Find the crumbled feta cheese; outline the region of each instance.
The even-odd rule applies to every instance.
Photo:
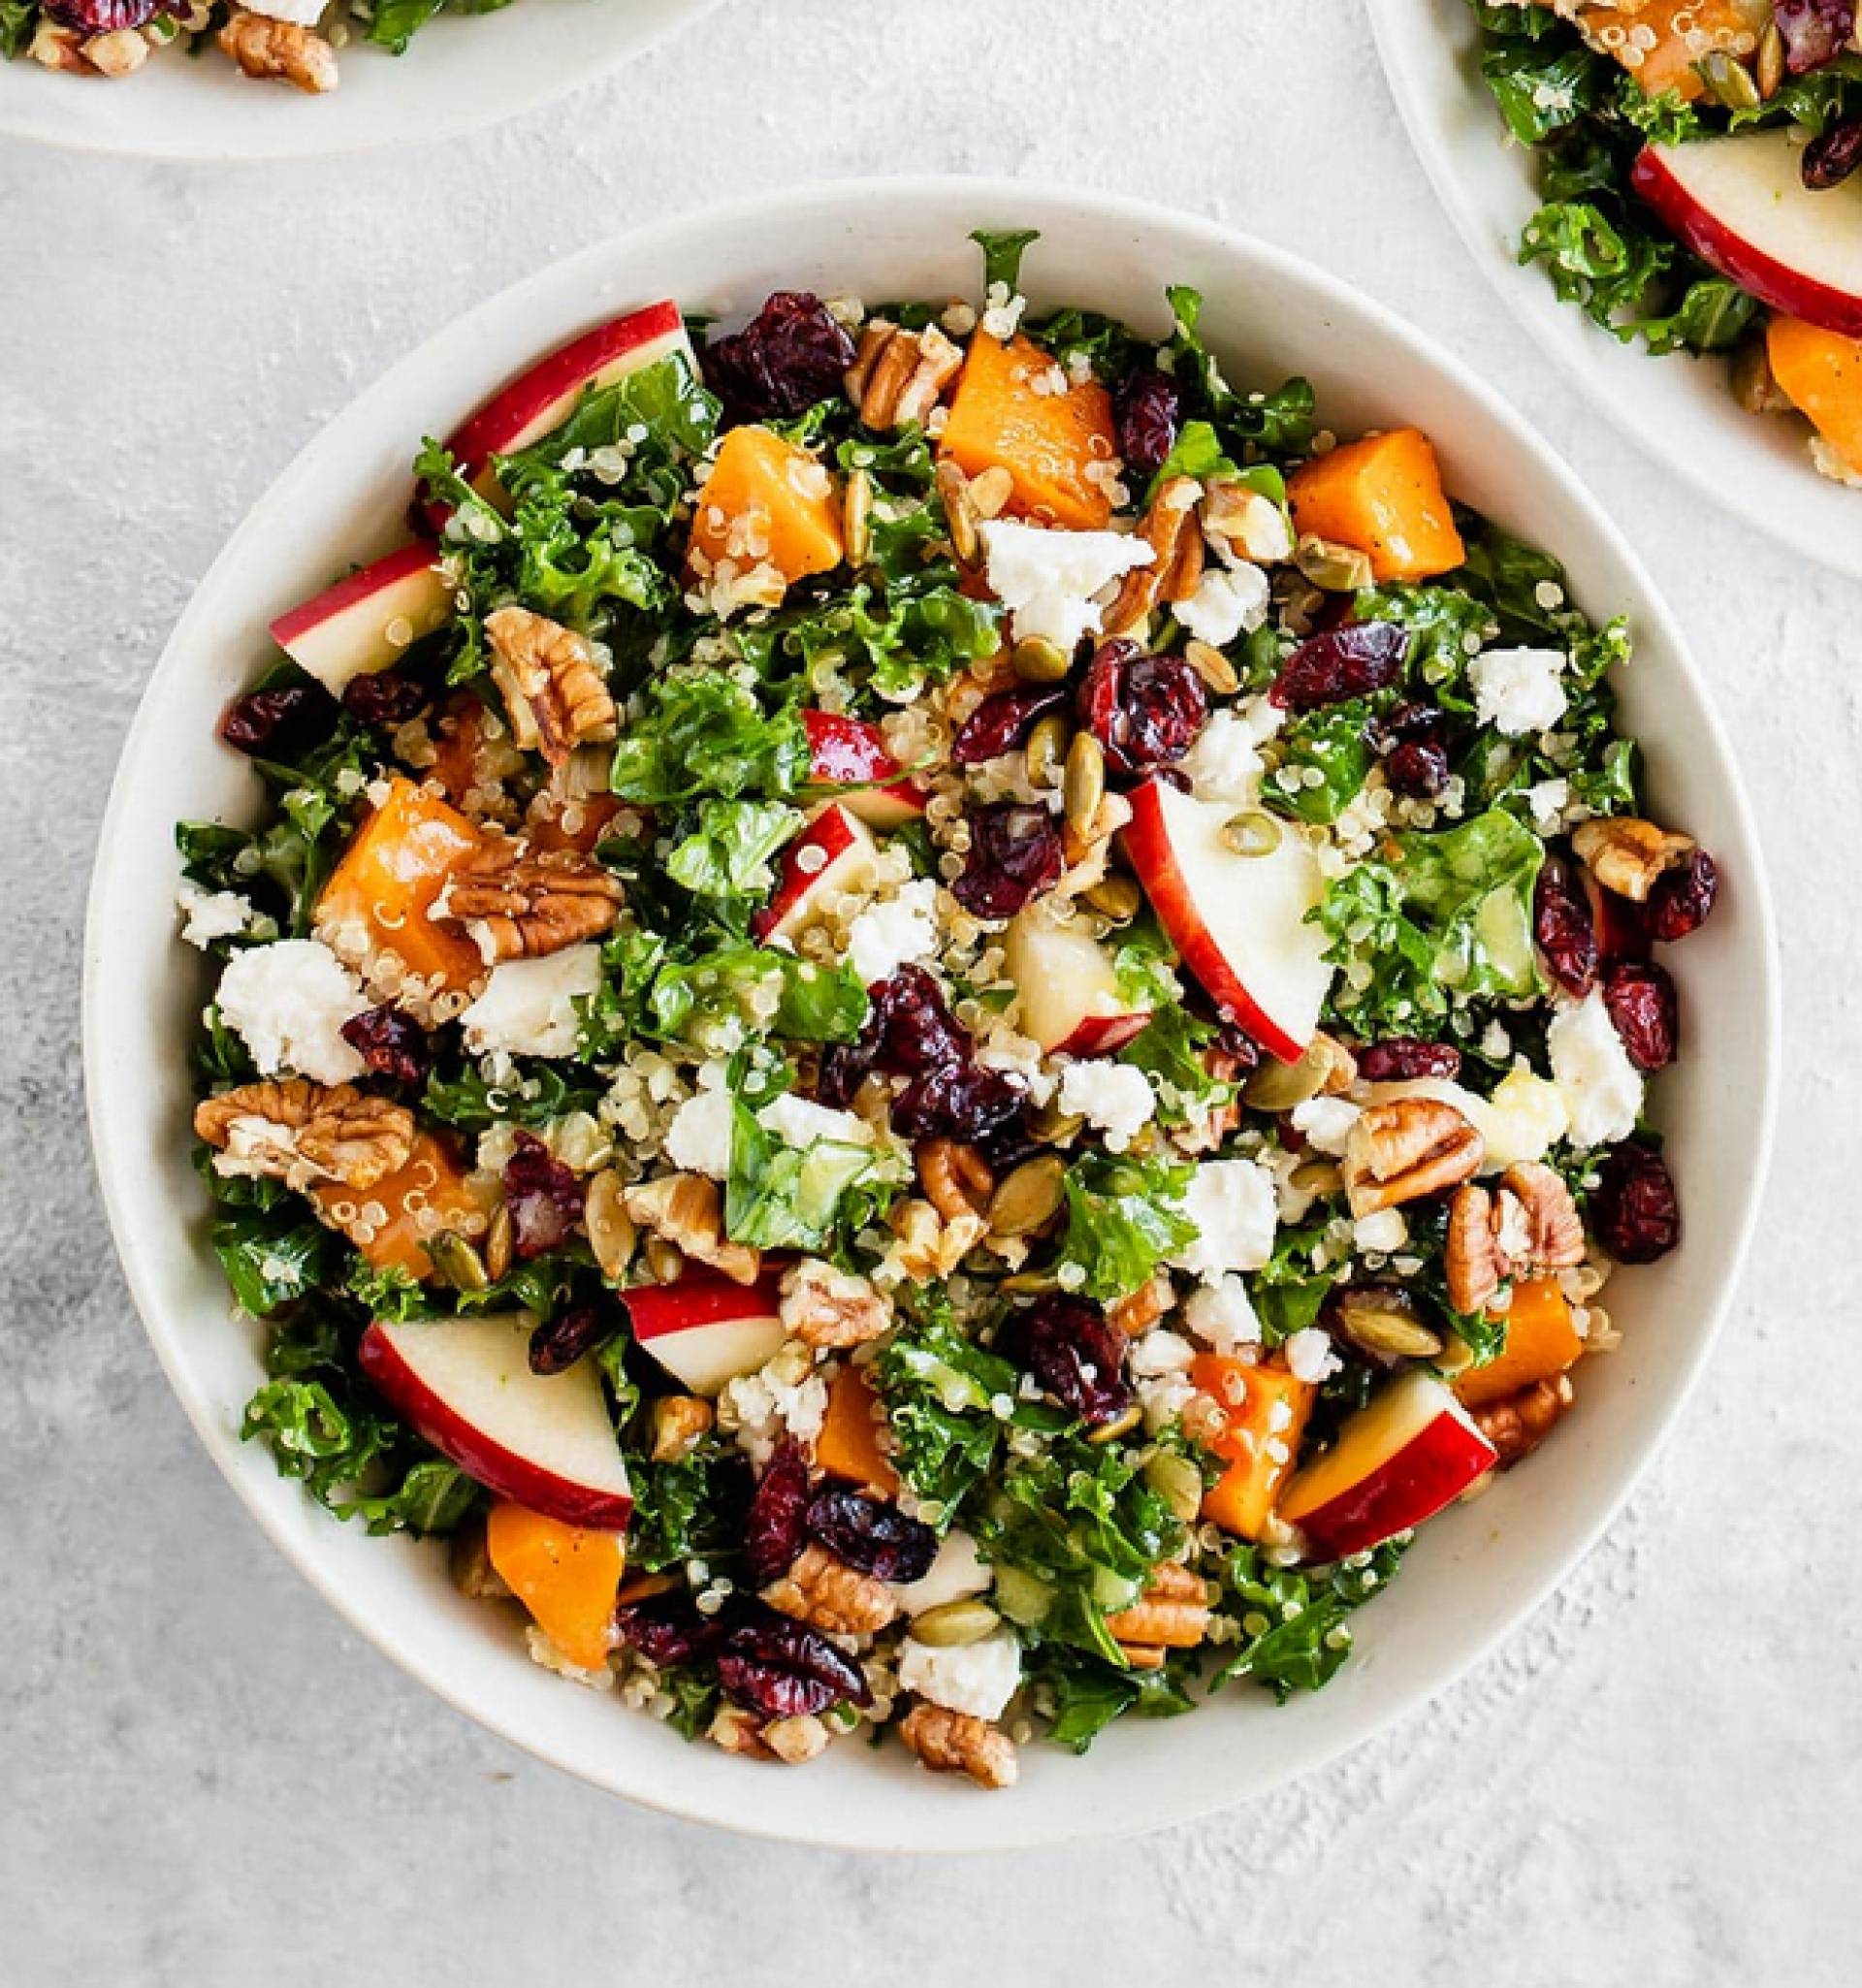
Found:
[[[1565,815],[1571,804],[1571,791],[1568,779],[1555,776],[1525,788],[1525,797],[1531,815],[1533,827],[1542,836],[1554,836],[1563,827]]]
[[[177,889],[177,905],[183,917],[181,936],[185,942],[205,950],[214,940],[236,936],[245,931],[256,914],[248,898],[232,891],[209,892],[190,881],[183,880]]]
[[[906,1615],[915,1616],[948,1602],[986,1592],[993,1584],[993,1571],[981,1558],[974,1536],[954,1526],[941,1541],[930,1568],[915,1582],[895,1585],[894,1591]]]
[[[1356,1247],[1360,1252],[1391,1254],[1402,1248],[1408,1237],[1406,1222],[1399,1208],[1392,1207],[1380,1210],[1361,1218],[1353,1226],[1353,1239]]]
[[[871,1145],[876,1138],[873,1126],[852,1112],[825,1106],[787,1092],[756,1112],[758,1123],[789,1146],[802,1150],[824,1140],[847,1144]]]
[[[352,1081],[366,1071],[362,1056],[339,1035],[342,1025],[371,1006],[353,974],[322,941],[306,939],[282,941],[239,951],[226,964],[215,998],[222,1017],[240,1036],[263,1075],[293,1072],[323,1084]]]
[[[1547,1030],[1547,1046],[1557,1088],[1569,1115],[1569,1138],[1580,1148],[1614,1143],[1632,1134],[1642,1106],[1644,1080],[1624,1049],[1599,990],[1594,989],[1583,1002],[1560,1001]]]
[[[1126,1366],[1135,1380],[1142,1380],[1186,1371],[1195,1356],[1193,1346],[1179,1334],[1166,1328],[1158,1327],[1142,1334],[1129,1345]]]
[[[1297,1379],[1316,1386],[1340,1369],[1342,1363],[1334,1351],[1330,1335],[1318,1327],[1307,1327],[1294,1333],[1285,1341],[1283,1352],[1289,1369]]]
[[[1538,734],[1553,728],[1565,714],[1568,701],[1561,678],[1566,659],[1558,652],[1541,649],[1518,648],[1484,651],[1469,663],[1468,678],[1475,694],[1479,721],[1509,736]]]
[[[888,978],[904,965],[935,956],[941,941],[935,917],[936,882],[928,879],[908,883],[894,898],[861,911],[848,929],[847,952],[859,978],[869,987]]]
[[[710,1065],[700,1073],[698,1091],[679,1106],[667,1128],[664,1140],[664,1155],[676,1169],[722,1180],[728,1178],[733,1145],[733,1101],[725,1085],[722,1065]]]
[[[1213,714],[1179,765],[1192,782],[1195,798],[1206,803],[1240,809],[1254,806],[1258,802],[1263,764],[1254,727],[1240,710],[1221,709]]]
[[[1146,1074],[1136,1067],[1108,1060],[1086,1060],[1068,1063],[1061,1080],[1058,1105],[1062,1113],[1081,1116],[1108,1135],[1108,1143],[1121,1149],[1153,1116],[1157,1101]]]
[[[1314,1150],[1332,1156],[1343,1156],[1351,1131],[1361,1113],[1361,1107],[1346,1098],[1318,1097],[1295,1106],[1290,1114],[1291,1124]]]
[[[1199,1164],[1183,1197],[1183,1212],[1197,1233],[1187,1249],[1171,1260],[1172,1266],[1211,1281],[1229,1271],[1260,1268],[1271,1257],[1278,1215],[1277,1196],[1271,1170],[1255,1160],[1234,1159]]]
[[[985,550],[988,585],[1011,612],[1014,639],[1043,639],[1070,655],[1085,635],[1099,631],[1104,608],[1094,597],[1131,569],[1153,562],[1153,549],[1140,537],[1109,531],[1071,531],[1045,529],[1011,521],[987,521],[979,528]]]
[[[1184,1305],[1184,1319],[1190,1331],[1218,1353],[1231,1354],[1240,1346],[1260,1344],[1263,1332],[1242,1277],[1227,1274],[1193,1293]]]
[[[804,1367],[799,1378],[791,1378],[793,1363],[781,1352],[760,1370],[728,1380],[719,1397],[718,1412],[720,1427],[733,1432],[738,1446],[759,1468],[767,1462],[785,1434],[811,1449],[824,1422],[827,1404],[826,1380]]]
[[[906,1690],[945,1709],[989,1720],[999,1718],[1019,1686],[1021,1674],[1020,1643],[1013,1631],[1004,1626],[975,1644],[952,1647],[928,1647],[908,1635],[899,1648],[898,1683]]]
[[[497,1051],[549,1058],[572,1057],[578,1045],[579,1018],[575,1003],[596,992],[601,982],[600,947],[592,942],[539,957],[511,960],[496,966],[477,999],[460,1016],[466,1048],[476,1055]]]
[[[304,27],[315,28],[328,9],[328,0],[241,0],[247,11],[277,20]]]
[[[1207,566],[1192,595],[1172,607],[1178,622],[1192,635],[1220,649],[1262,625],[1267,616],[1271,589],[1265,571],[1251,563],[1239,563],[1233,567]]]

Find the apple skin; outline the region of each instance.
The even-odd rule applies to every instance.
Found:
[[[1772,308],[1845,337],[1862,337],[1862,294],[1846,283],[1834,283],[1782,259],[1740,229],[1747,217],[1786,234],[1794,224],[1810,226],[1812,215],[1835,235],[1857,227],[1862,204],[1846,186],[1816,192],[1803,186],[1795,149],[1786,152],[1783,133],[1754,132],[1680,146],[1646,145],[1629,173],[1631,187],[1694,254]],[[1752,175],[1750,217],[1714,210],[1712,203],[1723,184],[1710,177],[1736,145],[1743,147]],[[1862,259],[1850,249],[1851,264],[1862,287]],[[1824,204],[1799,209],[1798,202]]]
[[[1148,1026],[1151,1018],[1148,1010],[1122,1015],[1086,1017],[1052,1053],[1077,1058],[1108,1056],[1132,1042]]]
[[[707,1273],[689,1273],[670,1285],[641,1287],[622,1295],[637,1343],[686,1385],[698,1394],[716,1395],[730,1379],[763,1365],[780,1348],[787,1334],[780,1319],[780,1270],[768,1269],[750,1287]]]
[[[806,827],[781,853],[778,878],[769,903],[752,920],[752,934],[760,944],[787,936],[806,918],[811,899],[825,886],[844,887],[866,873],[878,851],[869,829],[843,803],[831,802],[822,807]],[[812,867],[804,867],[803,856],[819,857]]]
[[[481,491],[491,456],[514,453],[561,426],[588,386],[604,386],[675,352],[693,358],[678,305],[666,299],[606,322],[562,346],[518,376],[473,413],[445,442],[462,477]],[[450,514],[450,505],[430,502],[418,508],[432,530],[440,531]]]
[[[892,830],[924,814],[931,791],[918,780],[900,780],[901,766],[885,746],[879,725],[847,716],[810,709],[801,713],[811,752],[811,781],[819,786],[851,786],[860,789],[845,796],[841,804],[874,828]],[[865,785],[876,782],[892,782],[883,787]]]
[[[1078,928],[1053,926],[1039,904],[1014,914],[1005,944],[1005,968],[1019,996],[1019,1029],[1045,1053],[1082,1057],[1109,1054],[1140,1035],[1151,1019],[1150,1010],[1134,1008],[1121,997],[1112,959],[1097,940]]]
[[[451,609],[452,590],[435,563],[437,549],[430,542],[417,539],[348,576],[277,618],[269,625],[273,639],[302,667],[337,696],[353,678],[382,670],[399,660],[411,643],[442,625]],[[391,642],[386,631],[397,621],[406,621],[411,630],[407,644]]]
[[[1298,1015],[1270,1015],[1240,978],[1240,971],[1212,932],[1173,840],[1172,820],[1198,827],[1202,813],[1217,814],[1152,777],[1128,794],[1134,818],[1123,832],[1125,850],[1164,929],[1183,961],[1219,1007],[1271,1055],[1284,1062],[1298,1061],[1310,1043],[1332,973],[1321,961],[1322,942],[1301,917],[1257,935],[1262,947],[1297,948],[1305,956],[1301,968],[1300,1011]],[[1211,903],[1225,902],[1253,867],[1285,860],[1279,855],[1251,858],[1204,850],[1195,859],[1212,866],[1204,887]]]
[[[1498,1462],[1497,1455],[1450,1388],[1429,1373],[1414,1370],[1396,1381],[1347,1421],[1332,1447],[1295,1475],[1279,1502],[1278,1516],[1301,1530],[1309,1561],[1329,1561],[1366,1552],[1396,1533],[1416,1527],[1440,1511]]]
[[[570,1525],[607,1531],[625,1531],[633,1506],[626,1471],[594,1364],[587,1360],[552,1377],[534,1375],[527,1364],[530,1320],[490,1316],[476,1319],[370,1324],[358,1342],[358,1363],[393,1408],[433,1448],[496,1495]],[[420,1343],[420,1335],[446,1334],[460,1349],[482,1399],[490,1397],[493,1412],[475,1421],[461,1403],[458,1363],[449,1388]],[[578,1478],[516,1447],[483,1425],[500,1414],[507,1420],[506,1438],[523,1422],[560,1439],[564,1457],[579,1453],[585,1468]]]

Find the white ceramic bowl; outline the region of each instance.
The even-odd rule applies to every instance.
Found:
[[[986,1848],[1144,1829],[1240,1800],[1330,1758],[1438,1690],[1547,1596],[1597,1536],[1630,1489],[1705,1359],[1745,1246],[1764,1169],[1775,1077],[1776,969],[1761,861],[1726,746],[1675,625],[1625,545],[1577,480],[1493,393],[1370,301],[1277,250],[1209,224],[1137,205],[1012,183],[931,179],[809,189],[665,224],[594,248],[497,296],[401,362],[309,445],[241,527],[191,601],[150,684],[124,754],[102,836],[86,941],[86,1066],[97,1164],[128,1279],[158,1354],[208,1449],[274,1542],[354,1624],[452,1704],[538,1755],[606,1787],[681,1814],[788,1839],[873,1848]],[[1327,1690],[1277,1709],[1265,1693],[1232,1691],[1189,1718],[1114,1728],[1084,1761],[1035,1746],[1015,1792],[990,1797],[917,1771],[898,1749],[843,1748],[803,1772],[752,1769],[537,1669],[504,1617],[455,1595],[437,1551],[368,1538],[324,1517],[236,1429],[260,1370],[255,1330],[232,1319],[190,1170],[185,1045],[206,990],[201,962],[176,940],[171,825],[178,816],[250,817],[256,781],[212,736],[217,714],[265,659],[268,618],[398,533],[417,437],[440,433],[540,348],[603,315],[660,295],[740,320],[775,286],[883,298],[975,294],[979,267],[966,232],[978,226],[1039,226],[1026,270],[1036,304],[1089,303],[1165,335],[1165,282],[1195,283],[1208,299],[1204,320],[1233,378],[1271,381],[1305,370],[1339,431],[1414,421],[1435,437],[1454,492],[1569,562],[1576,598],[1593,615],[1629,614],[1640,654],[1622,688],[1627,721],[1649,747],[1656,809],[1717,851],[1727,882],[1720,911],[1675,957],[1688,1021],[1688,1059],[1655,1088],[1687,1211],[1685,1248],[1611,1287],[1626,1344],[1584,1372],[1580,1411],[1531,1465],[1429,1527],[1393,1590],[1359,1618],[1360,1652]]]
[[[1778,541],[1850,575],[1862,577],[1862,495],[1820,475],[1810,463],[1804,423],[1750,416],[1728,391],[1726,361],[1677,355],[1656,358],[1617,340],[1557,296],[1542,268],[1519,266],[1516,246],[1537,205],[1531,152],[1512,143],[1476,64],[1480,35],[1465,0],[1379,0],[1368,11],[1392,92],[1430,180],[1471,253],[1521,323],[1642,448],[1711,498]]]
[[[25,57],[0,64],[0,134],[92,151],[177,160],[224,161],[313,157],[451,136],[531,109],[606,72],[719,5],[721,0],[520,0],[495,15],[442,16],[424,27],[401,58],[356,41],[339,52],[341,85],[321,98],[246,79],[215,50],[160,53],[133,78],[112,81],[53,75]]]

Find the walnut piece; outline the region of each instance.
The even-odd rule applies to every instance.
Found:
[[[1444,1252],[1444,1267],[1450,1303],[1463,1314],[1485,1309],[1504,1281],[1549,1270],[1574,1267],[1586,1259],[1583,1225],[1568,1188],[1555,1170],[1539,1163],[1522,1163],[1506,1170],[1496,1194],[1472,1184],[1460,1187],[1450,1205]]]
[[[51,70],[82,75],[93,75],[98,73],[84,57],[77,30],[41,18],[26,51],[32,60]]]
[[[760,1269],[760,1254],[756,1249],[728,1241],[724,1236],[722,1201],[718,1183],[702,1174],[675,1173],[633,1184],[626,1190],[622,1201],[626,1213],[639,1225],[677,1248],[687,1258],[710,1265],[736,1283],[747,1285],[754,1281]]]
[[[218,47],[251,79],[282,80],[309,95],[333,92],[338,84],[337,54],[331,44],[310,28],[235,8],[217,36]]]
[[[912,1198],[894,1202],[887,1218],[896,1239],[886,1252],[883,1267],[902,1279],[922,1283],[948,1277],[987,1233],[987,1217],[972,1210],[947,1222],[928,1201]]]
[[[1481,1135],[1460,1111],[1442,1101],[1413,1096],[1367,1107],[1351,1126],[1342,1170],[1351,1211],[1355,1219],[1452,1186],[1477,1172],[1485,1151]]]
[[[1015,1748],[1009,1737],[986,1720],[927,1703],[919,1703],[898,1723],[899,1736],[926,1768],[934,1772],[961,1772],[982,1787],[996,1789],[1014,1785],[1019,1768]]]
[[[416,1127],[408,1108],[345,1083],[328,1087],[300,1077],[249,1083],[203,1101],[195,1109],[195,1135],[223,1154],[215,1170],[276,1178],[300,1193],[319,1184],[338,1183],[361,1193],[408,1164]]]
[[[896,1619],[902,1606],[889,1585],[849,1566],[817,1543],[810,1543],[784,1576],[763,1590],[763,1599],[779,1611],[834,1636],[863,1636],[877,1633]]]
[[[909,333],[887,319],[874,318],[864,325],[852,369],[844,376],[848,398],[866,427],[882,432],[911,424],[923,425],[950,381],[962,369],[964,352],[934,325]]]
[[[917,1175],[925,1196],[946,1225],[984,1212],[995,1184],[991,1169],[973,1145],[947,1138],[932,1138],[920,1142],[915,1153]]]
[[[829,1745],[831,1736],[828,1729],[819,1717],[812,1715],[799,1715],[772,1720],[761,1729],[760,1740],[770,1756],[786,1764],[803,1764],[819,1756]]]
[[[1103,633],[1108,637],[1128,635],[1148,618],[1160,600],[1174,603],[1188,598],[1196,590],[1203,569],[1203,542],[1196,508],[1203,492],[1195,479],[1178,475],[1163,484],[1140,527],[1140,534],[1153,551],[1151,563],[1128,571],[1112,604],[1103,619]]]
[[[1697,846],[1691,837],[1666,831],[1649,820],[1621,817],[1592,819],[1582,824],[1573,832],[1572,846],[1580,860],[1605,888],[1638,903],[1645,902],[1658,877],[1685,860]]]
[[[534,853],[519,839],[495,834],[461,861],[435,913],[466,926],[488,966],[515,958],[545,956],[599,936],[613,926],[623,897],[620,882],[592,859],[571,850]]]
[[[780,1319],[787,1334],[816,1349],[846,1349],[873,1340],[889,1329],[893,1316],[890,1302],[866,1276],[847,1273],[820,1260],[803,1257],[787,1269],[781,1283]]]
[[[1159,1271],[1135,1292],[1113,1302],[1107,1310],[1108,1322],[1124,1336],[1135,1338],[1149,1331],[1171,1308],[1174,1300],[1174,1292],[1172,1280],[1166,1272]]]
[[[677,1461],[689,1455],[713,1425],[714,1411],[710,1402],[692,1395],[669,1395],[655,1401],[651,1413],[652,1441],[651,1459],[660,1463]]]
[[[577,632],[514,604],[495,611],[483,624],[492,649],[491,674],[504,699],[517,744],[526,751],[538,751],[554,769],[565,768],[576,745],[614,740],[618,727],[618,711],[587,640]]]
[[[1472,1410],[1474,1421],[1498,1453],[1496,1470],[1507,1471],[1536,1449],[1574,1403],[1575,1392],[1568,1373],[1537,1382],[1510,1395]]]
[[[82,53],[85,60],[96,73],[107,78],[118,78],[136,73],[146,61],[151,51],[149,44],[138,30],[125,27],[91,36],[82,45]]]
[[[1201,512],[1204,533],[1228,545],[1237,557],[1262,564],[1285,561],[1292,557],[1295,542],[1284,512],[1268,496],[1241,483],[1226,479],[1207,485]]]
[[[1209,1592],[1205,1583],[1187,1568],[1171,1561],[1157,1567],[1137,1604],[1107,1616],[1107,1627],[1120,1645],[1136,1651],[1195,1648],[1206,1638],[1210,1619]]]

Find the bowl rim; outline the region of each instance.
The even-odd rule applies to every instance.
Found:
[[[1718,509],[1794,554],[1851,577],[1862,578],[1862,494],[1851,494],[1858,515],[1847,529],[1823,529],[1759,502],[1740,479],[1722,474],[1724,464],[1669,439],[1656,422],[1638,413],[1627,394],[1603,375],[1595,360],[1610,353],[1609,335],[1583,318],[1576,306],[1558,300],[1539,271],[1525,271],[1493,242],[1467,192],[1467,176],[1458,170],[1455,145],[1444,124],[1431,113],[1425,80],[1409,56],[1444,0],[1385,0],[1367,10],[1380,66],[1416,157],[1462,245],[1512,318],[1619,435]],[[1518,148],[1496,120],[1492,144],[1496,157]],[[1689,354],[1637,354],[1645,364],[1685,365]],[[1805,457],[1802,471],[1807,491],[1816,492],[1825,481]],[[1762,461],[1764,453],[1754,446],[1751,460]]]
[[[164,676],[179,669],[215,576],[235,564],[291,485],[316,467],[334,429],[388,414],[434,346],[466,340],[480,321],[520,305],[528,294],[583,273],[594,278],[694,229],[767,222],[823,206],[846,223],[917,202],[950,201],[977,212],[999,207],[1159,228],[1224,255],[1241,254],[1270,281],[1291,281],[1367,323],[1378,340],[1404,348],[1513,437],[1538,476],[1588,516],[1621,560],[1638,622],[1659,633],[1692,694],[1723,780],[1727,816],[1750,860],[1740,869],[1741,896],[1757,933],[1754,1000],[1764,1053],[1754,1072],[1753,1138],[1743,1207],[1720,1282],[1668,1403],[1639,1431],[1633,1458],[1596,1515],[1488,1632],[1383,1705],[1339,1720],[1279,1781],[1307,1776],[1410,1715],[1484,1660],[1562,1587],[1618,1517],[1685,1408],[1716,1345],[1745,1265],[1771,1159],[1781,1058],[1779,948],[1770,886],[1749,802],[1720,718],[1680,627],[1625,536],[1580,478],[1524,418],[1460,360],[1380,302],[1294,254],[1247,233],[1143,200],[1007,177],[931,175],[807,183],[687,211],[606,238],[523,276],[433,332],[370,382],[311,437],[249,508],[189,595],[149,676],[126,737],[96,844],[84,928],[81,1012],[86,1112],[93,1160],[112,1238],[142,1326],[198,1437],[250,1517],[299,1574],[367,1641],[475,1725],[577,1779],[661,1813],[773,1841],[873,1852],[951,1853],[1106,1840],[1193,1820],[1262,1793],[1266,1786],[1181,1800],[1129,1817],[1081,1802],[1062,1824],[1015,1828],[1010,1818],[967,1832],[967,1841],[854,1840],[786,1822],[780,1802],[726,1814],[662,1790],[624,1787],[566,1747],[520,1733],[383,1628],[290,1534],[279,1506],[262,1502],[236,1467],[241,1446],[220,1425],[183,1357],[183,1334],[164,1312],[140,1230],[126,1213],[127,1146],[114,1148],[101,1063],[109,978],[103,968],[112,884],[106,860],[159,740],[146,719]]]
[[[341,126],[320,135],[308,119],[278,120],[278,143],[229,144],[214,132],[218,119],[208,119],[198,141],[191,138],[192,121],[181,113],[166,135],[139,142],[108,130],[19,123],[0,111],[0,138],[55,151],[96,158],[136,159],[163,165],[238,166],[380,155],[396,148],[456,139],[539,110],[654,51],[722,6],[725,0],[675,0],[677,11],[652,27],[619,34],[581,70],[568,67],[505,95],[464,94],[461,104],[411,126],[397,125],[385,116],[374,128]],[[4,68],[31,67],[22,55]]]

